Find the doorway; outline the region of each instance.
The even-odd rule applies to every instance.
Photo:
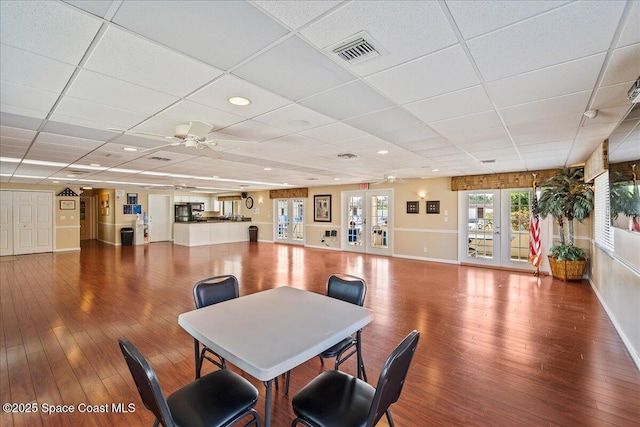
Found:
[[[274,232],[276,242],[300,244],[304,244],[304,199],[294,199],[274,199],[275,211],[277,215],[276,229]]]
[[[459,192],[459,249],[459,258],[461,262],[488,266],[530,270],[535,268],[528,262],[529,246],[529,218],[532,189],[509,189],[507,190],[491,190],[463,191]]]
[[[94,197],[80,197],[79,217],[80,227],[80,240],[86,240],[95,239],[96,218],[95,213],[95,201]]]
[[[47,252],[53,252],[53,192],[25,191],[1,191],[0,196],[0,255],[16,255]]]
[[[350,191],[341,193],[342,201],[342,250],[356,252],[383,255],[392,255],[393,231],[392,223],[393,215],[393,194],[392,190],[367,190],[365,191]]]
[[[172,241],[171,224],[171,197],[168,195],[155,195],[151,194],[148,199],[149,203],[148,226],[149,242]]]

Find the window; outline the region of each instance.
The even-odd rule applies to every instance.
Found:
[[[594,207],[594,215],[595,243],[603,249],[609,252],[613,252],[614,248],[614,237],[611,227],[609,195],[609,176],[607,171],[595,178]]]

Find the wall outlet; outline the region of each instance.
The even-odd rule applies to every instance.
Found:
[[[337,230],[331,230],[330,235],[332,237],[337,237]]]
[[[331,231],[329,230],[325,230],[325,232],[324,236],[327,237],[331,237]]]
[[[427,247],[425,247],[427,246],[423,247],[423,253],[427,253]]]

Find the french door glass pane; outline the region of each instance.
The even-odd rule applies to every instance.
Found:
[[[288,200],[277,200],[277,215],[278,221],[277,240],[288,240],[288,229],[289,225],[288,214]]]
[[[304,201],[300,199],[292,199],[292,206],[293,212],[292,214],[293,218],[293,222],[292,239],[298,241],[302,241],[304,238],[304,221],[303,223],[304,214],[303,209],[304,205]]]
[[[510,252],[509,257],[511,261],[517,261],[528,262],[529,240],[529,222],[531,191],[516,191],[510,193],[510,215],[509,240]]]
[[[388,233],[389,201],[389,196],[371,196],[371,217],[372,221],[371,228],[371,247],[387,248],[389,242],[387,241]]]
[[[362,245],[362,232],[364,223],[363,218],[363,197],[357,196],[348,197],[348,217],[349,221],[348,236],[348,240],[347,244],[353,246],[358,246]]]
[[[468,195],[468,205],[469,213],[468,217],[469,243],[469,257],[493,259],[493,240],[494,196],[490,193],[472,193]]]

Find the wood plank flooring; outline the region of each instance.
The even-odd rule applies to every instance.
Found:
[[[364,305],[374,311],[374,321],[363,330],[363,354],[371,384],[375,384],[385,359],[398,342],[412,329],[421,331],[421,339],[400,401],[392,409],[397,426],[640,426],[640,374],[588,283],[555,281],[550,277],[538,278],[529,274],[264,243],[240,243],[189,248],[165,243],[119,248],[87,240],[79,252],[24,255],[0,264],[0,402],[37,403],[38,413],[0,413],[0,426],[123,426],[152,425],[153,417],[143,406],[116,343],[123,334],[139,347],[156,371],[166,395],[194,379],[192,338],[177,325],[178,314],[193,309],[192,286],[197,280],[219,274],[235,274],[239,279],[241,296],[283,285],[324,293],[327,277],[336,271],[364,277],[369,287]],[[291,395],[274,392],[274,427],[289,426],[293,417],[290,397],[322,370],[317,357],[292,371]],[[42,414],[44,405],[71,405],[75,412]],[[135,412],[114,413],[111,403],[135,404]],[[259,413],[264,411],[264,386],[244,374],[260,391]],[[80,403],[99,409],[107,404],[109,412],[80,412]],[[356,373],[352,359],[343,365],[347,372]]]

